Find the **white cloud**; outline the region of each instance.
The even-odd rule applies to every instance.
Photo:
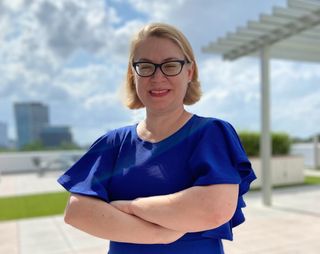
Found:
[[[127,41],[134,22],[130,23],[120,31],[113,29],[112,24],[118,24],[120,19],[113,8],[105,8],[105,2],[101,0],[93,1],[74,0],[62,1],[53,1],[42,0],[29,2],[1,1],[0,27],[6,29],[1,29],[0,37],[2,41],[0,51],[0,70],[2,74],[0,82],[0,94],[1,106],[0,110],[10,108],[15,101],[28,101],[35,100],[50,104],[52,119],[53,124],[69,124],[75,126],[75,132],[79,133],[77,127],[89,125],[91,121],[97,120],[97,116],[94,112],[102,112],[106,102],[115,102],[113,106],[109,105],[105,110],[106,115],[110,115],[108,123],[114,126],[116,122],[130,118],[124,114],[111,115],[119,109],[119,101],[111,100],[122,82],[124,74],[122,62],[127,51],[121,49],[114,50],[126,44],[121,43],[122,36]],[[0,114],[10,125],[10,135],[14,137],[13,111],[7,111]],[[83,123],[83,119],[85,114],[94,118]],[[71,66],[81,61],[81,65],[75,68]],[[108,100],[101,100],[105,95]],[[116,56],[117,51],[122,59]],[[96,129],[92,123],[91,128]],[[108,129],[104,124],[104,129]]]
[[[142,27],[143,23],[141,21],[137,20],[133,20],[125,23],[121,26],[116,29],[113,29],[108,35],[107,40],[109,40],[110,41],[108,51],[103,53],[104,56],[109,58],[113,61],[119,61],[125,63],[127,63],[127,61],[129,53],[129,44],[133,35],[138,29]]]
[[[105,13],[98,12],[98,9],[104,7],[97,5],[102,1],[90,1],[91,5],[89,5],[87,1],[57,1],[53,2],[46,1],[42,1],[34,7],[35,14],[40,28],[44,35],[44,39],[48,47],[58,56],[62,58],[67,58],[78,49],[82,49],[87,50],[92,53],[96,53],[102,48],[106,46],[106,42],[104,40],[107,28],[106,23],[107,19]]]
[[[54,85],[58,86],[66,90],[71,96],[82,100],[86,97],[88,97],[98,93],[105,92],[113,92],[121,86],[124,73],[120,70],[118,65],[114,65],[110,64],[106,65],[92,64],[81,68],[66,68],[61,71],[60,75],[56,77],[54,81]]]
[[[274,129],[288,132],[296,136],[302,136],[306,137],[319,132],[320,120],[320,89],[319,85],[320,71],[320,64],[303,64],[294,62],[282,61],[274,61],[272,64],[272,77],[271,81],[272,101],[272,125]]]
[[[2,8],[6,8],[10,11],[15,12],[20,10],[24,5],[25,1],[23,0],[2,0],[1,2]]]
[[[202,80],[204,95],[200,102],[193,107],[196,113],[223,118],[233,123],[239,130],[243,129],[260,130],[260,65],[259,61],[246,58],[233,62],[224,62],[213,58],[200,63],[200,73]],[[320,74],[320,66],[316,64],[307,64],[284,61],[271,61],[271,117],[272,127],[274,131],[284,131],[289,133],[294,136],[307,136],[319,132],[320,118],[320,87],[318,87]]]
[[[254,61],[246,59],[232,63],[228,62],[224,62],[220,60],[212,58],[204,61],[200,63],[200,74],[204,95],[200,102],[196,105],[194,107],[197,112],[214,117],[224,118],[236,124],[241,129],[249,128],[252,127],[257,128],[257,115],[256,104],[258,103],[259,97],[258,72]],[[244,121],[244,118],[251,118],[251,122],[247,121]],[[256,122],[253,126],[252,122]]]
[[[130,5],[131,4],[134,9],[147,15],[153,20],[165,20],[169,17],[177,10],[186,2],[185,0],[165,1],[159,2],[161,1],[153,0],[146,1],[142,0],[129,0]]]
[[[275,3],[282,4],[286,0],[274,0],[256,4],[256,0],[246,0],[245,11],[243,2],[237,2],[202,0],[198,1],[184,0],[169,1],[117,0],[110,1],[96,0],[18,1],[6,0],[0,2],[0,74],[0,120],[10,123],[11,133],[14,133],[12,102],[19,101],[39,100],[50,105],[52,124],[67,124],[72,126],[76,139],[82,143],[88,143],[108,129],[139,121],[143,118],[144,110],[130,111],[124,108],[119,101],[118,90],[124,78],[127,62],[129,42],[134,32],[148,21],[161,21],[170,23],[181,29],[187,36],[192,44],[197,57],[204,94],[202,100],[190,109],[197,114],[223,118],[234,124],[237,129],[259,129],[260,121],[260,69],[258,60],[244,59],[233,62],[223,62],[215,56],[202,54],[200,48],[219,36],[234,30],[236,26],[256,17],[263,10],[270,10]],[[276,61],[272,61],[272,119],[273,127],[278,130],[286,130],[297,135],[309,135],[319,130],[319,100],[320,96],[319,79],[320,74],[319,65],[313,65]],[[132,18],[126,18],[120,8],[116,9],[115,2],[122,2],[120,6],[129,5],[125,12],[132,10],[136,12]]]

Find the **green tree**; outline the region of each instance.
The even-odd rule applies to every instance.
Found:
[[[35,142],[24,145],[20,150],[23,151],[38,151],[45,150],[45,148],[41,141],[39,140],[35,141]]]
[[[62,142],[60,146],[58,148],[62,150],[77,150],[82,148],[78,145],[74,143],[70,143]]]

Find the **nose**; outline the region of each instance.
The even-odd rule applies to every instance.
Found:
[[[166,77],[163,73],[160,68],[160,66],[156,66],[156,68],[154,74],[152,76],[153,79],[163,78],[167,78]]]

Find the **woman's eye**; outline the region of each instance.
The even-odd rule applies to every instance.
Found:
[[[142,70],[147,70],[152,69],[152,66],[148,65],[140,65],[139,69],[140,68]]]
[[[177,68],[177,64],[173,63],[168,64],[164,65],[164,68],[167,69],[172,69]]]

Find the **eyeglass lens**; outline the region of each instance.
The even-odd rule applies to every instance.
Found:
[[[137,73],[138,74],[142,76],[150,76],[154,74],[156,70],[157,67],[161,67],[160,68],[163,73],[164,74],[168,76],[173,76],[177,75],[181,72],[184,62],[182,61],[169,61],[171,62],[166,62],[161,64],[157,64],[146,62],[140,62],[142,63],[137,62],[135,65],[135,69]]]

